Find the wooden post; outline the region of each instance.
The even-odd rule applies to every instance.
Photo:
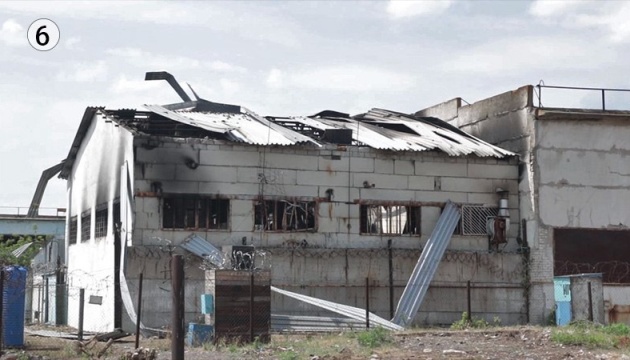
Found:
[[[250,342],[254,343],[254,276],[253,271],[250,275],[250,292],[249,313],[249,322]]]
[[[365,312],[366,320],[366,328],[369,329],[370,327],[369,312],[370,314],[369,293],[369,277],[366,277],[365,295],[366,297],[366,314]]]
[[[78,329],[78,333],[77,337],[79,341],[83,341],[83,333],[84,311],[84,295],[85,289],[81,288],[80,290],[79,297],[79,316]]]
[[[184,261],[181,255],[173,255],[171,259],[172,307],[172,314],[171,325],[172,329],[171,348],[171,352],[172,360],[184,360],[184,321],[185,323],[184,314]]]
[[[135,345],[135,349],[139,349],[139,341],[140,331],[141,315],[142,295],[143,275],[142,271],[139,275],[139,286],[137,302],[137,307],[136,328]]]
[[[472,321],[471,306],[471,282],[469,281],[467,281],[467,321],[471,322]]]

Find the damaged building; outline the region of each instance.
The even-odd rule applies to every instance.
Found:
[[[554,291],[554,276],[588,273],[602,273],[605,321],[630,323],[630,305],[628,294],[630,282],[630,262],[628,258],[630,234],[630,213],[626,207],[630,200],[628,162],[630,151],[630,112],[610,109],[605,100],[618,98],[625,90],[585,88],[571,88],[541,85],[535,86],[530,85],[467,105],[457,98],[417,112],[415,116],[433,116],[438,117],[467,132],[520,155],[520,219],[511,221],[520,224],[519,236],[531,250],[530,258],[529,319],[532,323],[546,323],[554,312],[561,288]],[[601,102],[590,109],[558,108],[545,106],[543,101],[552,91],[563,92],[564,96],[589,96]]]
[[[311,116],[262,117],[244,107],[183,98],[181,103],[166,105],[145,105],[142,110],[87,107],[60,176],[67,180],[67,281],[69,285],[68,307],[77,310],[77,289],[84,288],[87,299],[84,330],[104,331],[119,327],[132,329],[139,273],[144,273],[142,315],[144,326],[155,328],[167,327],[171,308],[169,255],[185,251],[180,245],[194,234],[216,247],[251,244],[266,255],[264,260],[270,265],[272,286],[360,308],[365,304],[365,283],[369,279],[371,311],[385,318],[391,318],[400,295],[447,201],[457,203],[462,215],[414,323],[419,324],[451,324],[466,310],[466,282],[472,282],[472,308],[476,315],[490,319],[498,316],[504,324],[525,323],[528,318],[526,272],[519,238],[523,207],[519,205],[519,156],[471,135],[437,118],[376,109],[354,116],[327,110]],[[191,321],[200,318],[200,296],[204,291],[204,261],[190,252],[186,259],[186,318]],[[272,313],[295,315],[322,315],[321,310],[273,293]],[[488,219],[498,217],[500,203],[506,220],[501,226],[488,230]]]

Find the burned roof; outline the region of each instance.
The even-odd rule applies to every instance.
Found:
[[[304,145],[318,147],[331,143],[370,147],[376,149],[398,151],[442,151],[451,156],[475,155],[482,157],[490,156],[499,158],[516,155],[479,139],[437,118],[423,117],[377,108],[355,116],[331,110],[326,110],[310,116],[279,117],[273,116],[263,117],[241,106],[215,103],[202,99],[169,105],[144,105],[145,111],[130,109],[112,110],[90,107],[86,111],[61,173],[60,177],[67,178],[85,133],[97,111],[137,135],[189,138],[214,139],[257,145]]]

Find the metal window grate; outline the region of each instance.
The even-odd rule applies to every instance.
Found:
[[[462,205],[462,214],[461,223],[462,235],[487,235],[486,223],[488,217],[493,217],[498,216],[498,207],[492,207],[476,205]]]
[[[105,237],[107,234],[108,213],[108,209],[106,208],[96,212],[95,217],[95,236],[96,238]]]

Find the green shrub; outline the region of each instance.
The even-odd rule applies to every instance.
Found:
[[[468,313],[463,311],[461,319],[451,324],[451,329],[457,330],[461,330],[473,328],[485,328],[493,326],[498,326],[502,323],[499,317],[494,317],[492,324],[483,319],[478,318],[473,316],[469,321],[468,317]]]
[[[375,348],[391,342],[392,340],[389,332],[381,327],[377,327],[372,329],[361,332],[357,334],[357,340],[360,345],[370,348]]]

